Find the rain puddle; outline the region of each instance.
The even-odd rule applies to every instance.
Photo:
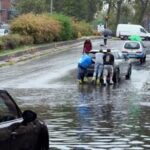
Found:
[[[133,76],[131,80],[127,81],[123,79],[119,85],[109,86],[104,87],[100,86],[84,85],[78,85],[72,80],[71,75],[65,76],[61,78],[55,83],[49,84],[49,88],[35,88],[9,89],[12,95],[16,97],[18,103],[22,109],[31,109],[38,113],[39,118],[43,119],[47,123],[49,131],[50,139],[50,150],[128,150],[132,149],[139,150],[150,150],[150,117],[148,114],[150,113],[149,104],[148,106],[150,96],[149,93],[143,90],[143,86],[149,73],[145,71],[144,74],[145,78],[137,75],[138,74],[136,70],[133,70]],[[137,82],[140,80],[142,83]],[[69,73],[72,74],[72,71]]]

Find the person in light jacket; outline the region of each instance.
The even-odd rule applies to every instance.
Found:
[[[95,63],[93,76],[92,81],[97,84],[100,84],[100,79],[103,69],[103,56],[104,58],[103,50],[100,50],[99,52],[95,54]]]

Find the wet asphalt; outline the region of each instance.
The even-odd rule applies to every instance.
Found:
[[[94,86],[89,84],[85,85],[78,85],[76,81],[76,69],[78,60],[82,52],[82,47],[83,43],[75,45],[77,46],[66,52],[62,52],[58,54],[44,56],[23,62],[10,66],[0,68],[0,89],[7,89],[15,99],[22,110],[31,109],[37,113],[39,118],[44,120],[48,126],[50,138],[50,149],[53,150],[128,150],[132,149],[137,150],[150,150],[150,99],[150,76],[150,51],[148,51],[147,62],[141,65],[138,61],[133,61],[133,68],[131,78],[129,81],[122,78],[119,84],[105,87],[101,86]],[[110,40],[108,44],[111,47],[120,49],[122,45],[123,41],[114,41]],[[99,49],[99,46],[102,42],[102,40],[92,40],[94,49]],[[150,47],[150,42],[145,42],[146,45]]]

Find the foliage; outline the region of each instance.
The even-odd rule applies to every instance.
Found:
[[[87,23],[82,21],[78,22],[80,21],[76,22],[73,23],[74,33],[74,37],[77,38],[80,36],[85,36],[92,35],[93,32],[91,26]]]
[[[135,11],[135,22],[139,24],[142,24],[143,23],[143,19],[146,11],[148,8],[148,12],[149,10],[148,6],[150,5],[150,1],[148,0],[139,0],[137,1],[135,2],[137,3],[134,3],[133,7]],[[148,14],[149,16],[149,13]]]
[[[34,43],[43,43],[50,42],[58,38],[59,33],[61,28],[59,22],[57,21],[45,14],[39,15],[35,15],[31,13],[23,15],[22,15],[12,21],[11,25],[11,29],[13,33],[17,33],[21,35],[27,35],[31,36],[34,40]]]
[[[71,18],[61,14],[52,14],[54,15],[49,15],[51,16],[58,21],[59,21],[59,22],[61,26],[61,32],[60,30],[59,34],[58,40],[69,40],[73,38],[73,32],[72,19]]]
[[[42,13],[47,11],[48,10],[47,3],[46,5],[47,0],[16,0],[16,8],[21,14],[33,12],[34,13]]]
[[[4,48],[5,43],[1,40],[3,39],[0,39],[0,50],[3,50]]]
[[[1,41],[3,45],[2,44],[2,49],[13,49],[20,46],[25,45],[29,45],[33,44],[33,40],[32,37],[28,36],[24,36],[17,34],[11,34],[1,37],[1,40],[0,41]]]
[[[100,9],[102,6],[103,1],[101,0],[79,0],[81,1],[73,0],[53,0],[53,10],[57,13],[62,13],[66,15],[75,17],[81,20],[84,20],[89,21],[93,20],[94,16],[98,9]],[[50,0],[33,0],[35,1],[29,0],[16,0],[16,10],[20,12],[21,14],[26,13],[31,13],[29,12],[38,13],[49,12],[50,10]]]
[[[150,5],[150,1],[148,0],[104,0],[104,2],[103,4],[108,6],[108,9],[106,9],[105,14],[105,15],[109,16],[108,21],[107,19],[108,27],[109,28],[113,28],[114,31],[118,23],[130,23],[135,24],[133,23],[139,24],[143,24],[143,20],[144,22],[146,15],[148,19]],[[104,13],[104,11],[100,11],[100,15],[102,13]]]
[[[150,5],[150,1],[148,0],[83,0],[79,1],[75,0],[53,0],[53,12],[57,13],[61,13],[68,16],[76,18],[81,21],[84,20],[90,22],[91,22],[95,19],[99,19],[98,14],[104,14],[105,11],[105,16],[109,16],[108,21],[107,19],[108,26],[111,25],[110,29],[112,26],[115,30],[117,24],[120,23],[132,23],[143,24],[145,20],[145,16],[147,19],[147,23],[148,25],[148,20]],[[38,13],[49,12],[50,10],[50,0],[33,0],[35,1],[27,0],[16,0],[16,8],[17,12],[19,10],[21,14],[24,13],[30,13],[28,12]],[[106,21],[105,19],[102,21]],[[107,7],[104,6],[108,5],[107,6]]]
[[[91,26],[87,23],[82,21],[72,21],[74,20],[70,17],[60,14],[49,14],[51,15],[46,14],[36,15],[32,13],[28,13],[30,14],[25,14],[20,16],[12,21],[11,25],[11,29],[12,33],[17,34],[28,36],[31,36],[33,39],[35,44],[45,43],[54,41],[69,40],[78,37],[79,35],[81,36],[86,35],[90,35],[92,34],[92,30]]]

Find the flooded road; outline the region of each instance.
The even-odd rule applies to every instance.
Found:
[[[76,82],[76,70],[77,62],[81,54],[82,49],[82,45],[78,44],[77,47],[73,48],[68,52],[64,52],[53,56],[46,56],[29,61],[17,64],[13,66],[2,68],[0,68],[0,87],[8,90],[14,98],[15,97],[18,104],[23,110],[27,109],[31,109],[37,113],[39,118],[43,119],[48,125],[50,140],[50,150],[131,150],[150,150],[150,96],[149,87],[150,79],[149,75],[150,63],[150,55],[148,55],[146,64],[140,65],[137,61],[133,65],[131,80],[122,79],[120,84],[116,85],[103,87],[104,86],[78,85]],[[111,47],[117,46],[119,48],[121,45],[122,41],[113,41],[109,43]],[[96,39],[93,43],[94,48],[98,50],[100,42]]]

